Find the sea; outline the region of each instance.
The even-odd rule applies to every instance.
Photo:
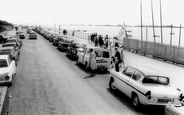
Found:
[[[60,30],[66,29],[68,30],[72,30],[79,31],[87,33],[98,33],[96,34],[101,35],[104,37],[107,35],[111,38],[112,38],[119,35],[118,34],[121,28],[121,26],[89,26],[81,25],[83,26],[77,25],[60,25]],[[163,29],[162,27],[162,32],[163,44],[166,44],[171,45],[184,47],[184,28],[181,29],[181,33],[179,28],[164,27]],[[131,26],[126,27],[125,25],[127,32],[127,33],[129,36],[128,38],[136,39],[141,40],[141,27],[135,27]],[[153,32],[153,28],[151,27],[143,27],[142,30],[142,40],[147,41],[145,40],[149,41],[154,42]],[[156,37],[155,38],[155,42],[160,43],[161,43],[161,30],[159,27],[155,27],[155,33]],[[47,29],[50,28],[50,30],[54,30],[54,27],[54,26],[50,27],[46,27]],[[59,31],[59,26],[55,28],[55,30]]]

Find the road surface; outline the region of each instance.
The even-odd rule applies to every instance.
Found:
[[[10,89],[10,94],[12,97],[10,100],[10,115],[152,115],[159,114],[163,115],[162,110],[149,107],[144,107],[138,110],[134,108],[132,104],[130,99],[125,96],[125,95],[118,91],[113,92],[109,90],[108,83],[108,78],[109,74],[106,74],[102,72],[98,72],[95,77],[89,77],[90,73],[84,70],[83,67],[76,65],[76,62],[72,61],[66,56],[64,52],[61,52],[42,36],[38,35],[38,40],[28,40],[26,35],[26,40],[23,40],[23,45],[21,49],[20,60],[17,67],[17,74],[14,80],[14,84]],[[125,58],[126,63],[129,63],[129,59],[133,54],[127,52]],[[86,42],[84,39],[80,41]],[[133,61],[137,59],[132,58]]]

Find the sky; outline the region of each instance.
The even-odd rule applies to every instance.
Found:
[[[69,24],[100,25],[107,24],[116,25],[124,23],[130,25],[141,25],[140,16],[140,2],[142,2],[142,14],[143,24],[147,25],[152,23],[151,4],[151,0],[1,0],[0,15],[0,20],[5,20],[11,23],[20,24],[32,24],[36,25],[43,24],[47,25],[48,24]],[[161,0],[162,6],[162,23],[169,25],[171,24],[176,25],[180,25],[180,24],[184,25],[184,16],[183,12],[184,10],[183,3],[184,5],[184,0]],[[160,24],[160,0],[153,0],[154,23],[158,25]]]

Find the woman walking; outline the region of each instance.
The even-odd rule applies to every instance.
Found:
[[[91,69],[91,76],[95,76],[96,64],[96,55],[93,49],[90,49],[90,55],[89,60],[90,64],[89,62]]]

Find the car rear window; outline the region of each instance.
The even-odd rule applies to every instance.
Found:
[[[102,53],[103,58],[109,58],[110,56],[109,52],[107,51],[103,51],[103,55]]]
[[[98,57],[109,58],[110,56],[110,55],[108,51],[103,51],[97,50],[95,51],[96,57]]]
[[[0,59],[0,68],[4,67],[8,67],[7,61],[4,59]]]
[[[169,83],[169,78],[161,76],[147,76],[143,79],[142,83],[149,83],[147,84],[151,83],[149,84],[155,84],[168,85]]]

